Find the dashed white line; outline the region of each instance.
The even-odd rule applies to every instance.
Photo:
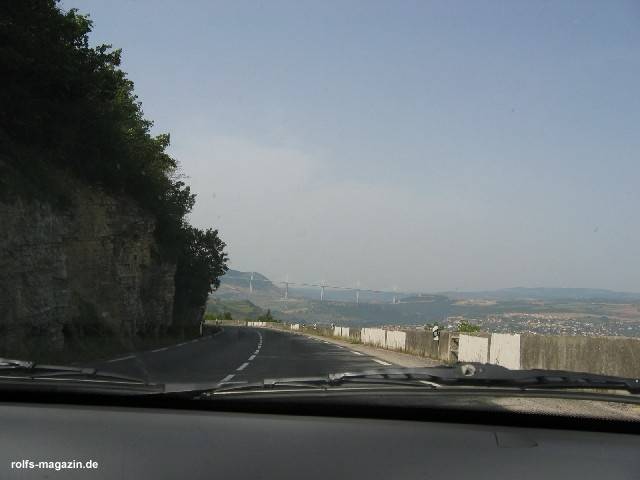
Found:
[[[135,358],[135,356],[134,355],[130,355],[128,356],[122,357],[110,360],[106,363],[110,363],[117,362],[127,360]]]
[[[185,342],[177,344],[176,343],[176,347],[181,346],[183,346],[187,343]]]
[[[249,357],[247,362],[244,363],[235,370],[237,371],[241,371],[245,369],[249,365],[249,361],[253,360],[259,352],[262,345],[262,336],[260,332],[257,332],[259,336],[259,341],[258,346],[253,355]],[[219,383],[247,383],[246,381],[242,382],[229,382],[236,374],[230,374]]]
[[[358,355],[362,356],[364,355],[360,352],[354,351],[349,351],[352,353],[356,355]]]
[[[372,360],[382,365],[389,366],[390,366],[393,364],[380,360],[374,358]]]
[[[168,347],[162,347],[164,348],[159,348],[151,351],[154,353],[155,353],[168,350]]]

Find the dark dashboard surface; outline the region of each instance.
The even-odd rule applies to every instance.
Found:
[[[640,470],[640,435],[460,424],[429,422],[242,413],[61,405],[0,404],[0,434],[1,478],[187,479],[302,479],[447,479],[458,478],[487,479],[505,478],[522,479],[544,478],[549,479],[638,478]],[[49,469],[12,468],[10,463],[22,460],[41,461],[97,461],[98,469],[57,471]]]

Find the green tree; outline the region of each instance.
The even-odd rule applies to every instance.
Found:
[[[473,333],[478,332],[480,331],[480,327],[471,323],[466,320],[461,320],[458,324],[458,328],[456,329],[460,332],[467,333]]]
[[[195,198],[186,184],[179,180],[178,162],[165,152],[171,142],[168,134],[151,135],[153,122],[145,118],[132,82],[120,68],[121,51],[107,45],[89,46],[92,21],[74,9],[64,11],[59,8],[57,0],[21,0],[0,2],[0,134],[0,191],[5,193],[17,184],[6,172],[16,173],[23,182],[14,194],[53,195],[60,205],[69,200],[69,190],[59,179],[69,174],[113,193],[129,196],[156,218],[155,235],[163,257],[178,264],[175,279],[174,321],[179,324],[194,318],[196,324],[202,316],[192,312],[203,307],[211,289],[219,287],[219,278],[227,269],[223,243],[215,230],[200,231],[187,223],[186,216],[194,206]]]
[[[257,319],[258,321],[269,322],[275,322],[279,321],[275,319],[272,314],[269,308],[266,313],[262,315],[260,315]]]
[[[7,162],[27,180],[33,192],[51,191],[56,185],[56,172],[61,170],[113,192],[128,194],[158,218],[157,237],[175,254],[178,248],[173,240],[194,203],[194,197],[187,186],[178,180],[178,163],[165,152],[171,140],[168,134],[151,135],[153,122],[145,118],[132,83],[120,67],[122,51],[108,45],[88,46],[92,20],[73,9],[63,12],[55,0],[22,0],[17,2],[0,2],[0,74],[3,86],[0,90],[0,131],[2,159]],[[62,196],[69,195],[64,185],[59,185],[55,194]]]
[[[178,324],[185,323],[184,319],[189,319],[191,312],[200,308],[205,304],[209,294],[220,285],[219,277],[227,271],[227,256],[224,250],[225,245],[219,237],[217,230],[210,229],[203,231],[185,224],[179,234],[182,236],[175,277],[176,291],[174,302],[174,318],[178,320]]]

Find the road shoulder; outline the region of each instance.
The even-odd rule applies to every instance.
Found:
[[[400,352],[378,348],[358,343],[353,343],[335,338],[305,333],[292,332],[322,341],[326,341],[349,349],[363,354],[392,364],[398,366],[413,368],[420,367],[428,367],[442,365],[442,361]]]

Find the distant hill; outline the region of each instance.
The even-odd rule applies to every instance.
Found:
[[[219,297],[246,298],[249,294],[250,284],[251,282],[254,294],[278,297],[283,296],[283,290],[274,284],[265,276],[257,272],[244,272],[230,269],[220,279],[220,286],[214,295]],[[253,273],[253,280],[250,279]]]
[[[447,301],[450,299],[446,296],[442,295],[419,294],[400,298],[398,303],[430,303],[442,301]]]
[[[640,293],[620,292],[603,289],[575,288],[561,288],[543,287],[537,288],[515,287],[490,291],[452,292],[442,292],[442,295],[455,299],[488,299],[508,301],[517,300],[548,300],[605,301],[628,302],[640,301]]]
[[[397,292],[373,292],[366,290],[361,290],[359,296],[360,303],[391,303],[394,297],[400,298],[407,293]],[[356,289],[334,289],[326,287],[325,290],[325,300],[351,303],[356,301]],[[302,298],[310,300],[319,300],[320,296],[320,287],[297,287],[289,286],[289,298]]]
[[[449,317],[463,317],[471,319],[484,319],[492,315],[511,315],[515,312],[526,314],[555,314],[564,315],[572,313],[578,316],[591,315],[617,315],[618,310],[600,306],[596,304],[619,304],[640,302],[640,294],[613,291],[601,289],[573,288],[509,288],[491,291],[445,292],[438,294],[390,292],[360,292],[359,305],[355,301],[355,291],[325,289],[324,301],[320,301],[320,287],[289,288],[288,300],[284,300],[284,289],[275,284],[262,274],[253,272],[253,293],[249,294],[250,272],[231,270],[221,279],[221,288],[210,297],[209,312],[219,312],[230,311],[234,318],[255,318],[270,309],[275,317],[284,321],[307,323],[337,323],[346,325],[421,325],[433,323],[446,324]]]
[[[221,282],[219,289],[214,293],[217,298],[249,298],[249,284],[252,272],[244,272],[236,270],[230,270],[220,278]],[[279,300],[284,296],[284,287],[273,283],[269,278],[259,272],[253,272],[253,279],[252,283],[254,296],[267,297]],[[359,299],[360,303],[391,303],[394,298],[399,298],[410,294],[402,292],[374,292],[364,289],[360,291]],[[295,298],[311,300],[320,300],[320,287],[299,286],[289,285],[289,298]],[[333,289],[328,286],[325,290],[324,300],[342,302],[355,302],[357,291],[348,289]]]
[[[267,311],[247,300],[226,300],[212,299],[212,298],[207,302],[206,313],[216,315],[221,319],[225,312],[231,313],[233,319],[242,320],[248,319],[252,320],[266,313]]]

